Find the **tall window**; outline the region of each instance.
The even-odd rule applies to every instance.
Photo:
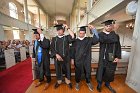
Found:
[[[19,32],[19,30],[13,30],[13,33],[14,39],[20,39]]]
[[[29,24],[31,24],[31,16],[32,15],[28,14]]]
[[[10,2],[9,5],[10,16],[14,18],[18,19],[18,14],[16,5],[14,3]]]

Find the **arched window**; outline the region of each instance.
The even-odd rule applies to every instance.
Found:
[[[18,19],[18,14],[16,5],[14,3],[10,2],[9,5],[10,16],[14,18]]]

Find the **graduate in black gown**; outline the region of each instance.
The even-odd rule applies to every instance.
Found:
[[[56,72],[57,81],[54,87],[54,88],[58,88],[62,82],[63,78],[64,80],[63,75],[64,72],[65,76],[65,83],[68,84],[69,88],[72,88],[72,83],[70,82],[71,76],[71,71],[70,56],[69,44],[75,39],[74,34],[68,27],[67,25],[61,24],[59,25],[54,26],[56,27],[57,33],[58,35],[56,37],[52,38],[51,47],[51,57],[55,58],[54,59],[55,68]],[[65,35],[64,32],[66,30],[68,31],[70,35]]]
[[[38,29],[32,29],[34,30],[34,34],[36,39],[34,43],[33,52],[33,58],[35,58],[38,68],[39,74],[39,81],[36,85],[37,88],[44,80],[44,76],[46,77],[47,81],[45,86],[44,89],[47,89],[48,88],[51,81],[51,77],[50,66],[50,57],[49,53],[50,47],[50,41],[44,37],[43,33],[42,35],[42,31],[39,27]]]
[[[98,33],[95,28],[91,25],[88,26],[91,31],[93,33],[93,37],[88,37],[84,36],[86,35],[86,28],[87,26],[84,26],[80,27],[79,33],[79,37],[75,40],[74,44],[75,50],[75,62],[74,60],[75,64],[74,62],[75,66],[75,73],[76,87],[75,87],[77,91],[80,89],[79,82],[80,84],[81,76],[84,69],[85,79],[86,77],[86,82],[88,86],[88,87],[92,92],[93,90],[93,86],[91,82],[90,83],[91,77],[91,49],[92,45],[94,45],[98,43]]]
[[[101,92],[101,88],[103,80],[105,82],[105,86],[113,93],[117,93],[116,92],[110,85],[110,82],[114,81],[114,77],[117,64],[117,61],[118,63],[120,58],[121,60],[121,47],[119,39],[119,36],[114,32],[116,31],[113,31],[115,21],[113,20],[108,20],[102,23],[106,25],[105,26],[103,32],[100,32],[99,35],[100,49],[99,56],[99,60],[97,74],[97,80],[98,84],[97,89],[100,93]]]

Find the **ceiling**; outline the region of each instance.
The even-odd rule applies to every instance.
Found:
[[[40,3],[40,5],[44,8],[45,12],[47,12],[49,14],[53,16],[56,14],[58,16],[67,16],[65,17],[69,16],[72,11],[73,3],[74,5],[74,0],[60,0],[62,1],[58,0],[35,0]],[[35,14],[39,13],[38,12],[38,7],[35,1],[33,0],[27,0],[28,8],[29,11]],[[82,12],[85,7],[86,9],[87,0],[80,0],[79,4]],[[24,0],[15,0],[21,4],[25,3],[24,2]],[[42,14],[43,14],[42,10],[41,13]]]
[[[64,22],[65,24],[64,20],[67,21],[66,17],[70,17],[69,16],[72,11],[72,9],[74,2],[77,0],[34,0],[36,1],[43,7],[43,10],[46,10],[44,11],[53,17],[55,16],[57,17],[56,20],[62,19],[61,20],[61,22]],[[114,19],[118,21],[115,21],[121,23],[132,19],[132,17],[127,15],[125,11],[125,8],[129,1],[132,1],[130,0],[125,0],[124,3],[122,3],[113,8],[109,11],[95,20],[94,19],[93,24],[97,25],[102,26],[101,23],[103,21],[109,19]],[[35,14],[39,13],[38,12],[38,7],[36,3],[32,0],[27,0],[28,6],[29,11],[30,11]],[[79,5],[80,5],[81,15],[84,14],[84,10],[86,9],[87,0],[80,0]],[[16,0],[22,4],[24,0]],[[41,13],[42,14],[43,14],[42,10]]]
[[[126,12],[126,7],[129,1],[130,3],[130,0],[129,0],[127,0],[122,3],[113,8],[107,12],[103,15],[98,18],[92,22],[93,24],[98,26],[102,26],[101,23],[106,20],[111,19],[112,19],[116,20],[116,23],[121,24],[125,24],[127,21],[132,20],[132,16],[127,15]]]
[[[34,14],[38,14],[38,5],[35,3],[38,3],[45,12],[49,14],[52,18],[53,19],[59,20],[68,21],[67,19],[70,15],[71,14],[74,3],[75,2],[77,1],[75,0],[27,0],[28,8],[28,10]],[[88,0],[80,0],[80,2],[78,3],[80,7],[80,11],[81,10],[80,12],[82,16],[85,12],[87,1]],[[24,0],[17,0],[17,2],[19,2],[21,4],[25,3],[24,2]],[[41,9],[40,13],[43,14],[43,12]]]
[[[52,15],[56,15],[54,14],[58,15],[69,16],[72,10],[73,5],[74,1],[75,0],[37,0],[48,14]]]

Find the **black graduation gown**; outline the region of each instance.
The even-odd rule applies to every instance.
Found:
[[[111,34],[107,34],[103,32],[99,33],[100,50],[99,55],[99,60],[97,72],[97,81],[100,82],[104,81],[105,82],[112,82],[114,79],[115,72],[117,64],[117,63],[110,62],[109,59],[109,54],[107,53],[113,53],[113,49],[114,50],[114,54],[115,58],[117,58],[121,59],[121,47],[119,39],[119,36],[113,31],[111,32],[109,33]]]
[[[74,57],[75,53],[75,49],[73,43],[72,44],[70,47],[70,59],[75,59],[75,55]]]
[[[86,80],[87,84],[88,83],[90,82],[91,74],[91,49],[92,45],[94,45],[98,43],[98,39],[95,35],[92,37],[86,37],[82,40],[78,39],[76,39],[74,43],[75,51],[75,58],[74,56],[75,60],[75,69],[76,67],[75,72],[75,79],[77,83],[80,82],[83,69],[85,74]]]
[[[54,61],[55,65],[56,73],[57,80],[62,80],[63,78],[63,72],[65,75],[67,79],[68,77],[69,81],[71,76],[70,63],[70,55],[69,51],[70,52],[69,48],[69,44],[73,41],[74,41],[74,37],[72,40],[72,37],[69,35],[65,36],[62,36],[64,37],[60,38],[57,36],[53,38],[52,37],[51,48],[51,57],[53,57],[55,62]],[[62,58],[64,61],[62,62],[58,62],[60,61],[56,60],[56,56],[54,55],[59,54]]]
[[[44,74],[47,79],[48,84],[51,80],[50,64],[50,56],[49,52],[50,48],[50,41],[44,37],[43,41],[38,41],[37,40],[38,44],[37,46],[40,46],[42,49],[42,57],[41,62],[42,63],[38,64],[39,76],[39,80],[40,82],[44,80]],[[33,51],[33,58],[37,58],[37,56],[35,52],[35,45],[34,44]],[[37,48],[39,47],[36,47]]]
[[[70,59],[75,59],[75,49],[74,44],[75,40],[74,39],[71,43],[70,50]],[[76,34],[73,35],[76,37]]]

